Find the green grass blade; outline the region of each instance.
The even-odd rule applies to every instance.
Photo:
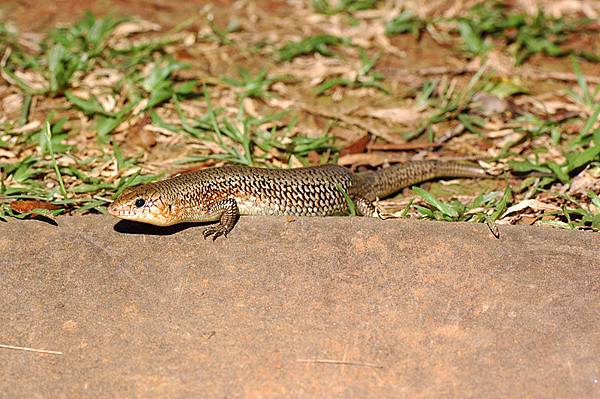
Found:
[[[45,136],[47,141],[46,144],[49,152],[51,156],[52,165],[55,171],[56,175],[60,188],[63,199],[67,199],[67,193],[62,177],[61,173],[57,164],[53,148],[52,141],[52,135],[49,121],[46,121],[45,126]]]

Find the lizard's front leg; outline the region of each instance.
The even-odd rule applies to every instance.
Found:
[[[226,237],[228,233],[232,230],[239,218],[239,212],[237,204],[234,199],[227,199],[215,203],[211,208],[211,213],[220,213],[219,223],[208,227],[204,230],[203,235],[205,239],[212,235],[213,241],[218,237],[222,235]]]

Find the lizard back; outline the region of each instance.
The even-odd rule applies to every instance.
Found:
[[[346,213],[347,203],[342,191],[349,192],[355,183],[355,175],[345,168],[333,165],[320,166],[291,169],[272,169],[238,166],[227,166],[216,168],[209,168],[180,175],[170,179],[152,183],[152,189],[157,191],[182,210],[190,208],[205,208],[216,202],[229,198],[235,198],[241,215],[275,215],[320,216],[340,215]]]

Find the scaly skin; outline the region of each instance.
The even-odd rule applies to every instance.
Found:
[[[348,214],[348,204],[344,192],[350,197],[356,206],[358,214],[366,216],[379,216],[373,204],[378,198],[384,198],[406,187],[423,181],[444,177],[490,177],[482,169],[467,163],[433,161],[416,161],[398,165],[377,171],[356,174],[343,167],[331,165],[292,169],[270,169],[239,166],[229,166],[210,168],[184,174],[168,179],[127,189],[109,208],[109,213],[119,218],[163,226],[186,222],[220,222],[204,230],[204,237],[226,235],[234,228],[239,215],[268,215],[327,216]]]

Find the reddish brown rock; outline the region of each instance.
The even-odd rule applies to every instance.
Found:
[[[408,397],[598,397],[600,393],[600,259],[600,235],[529,227],[500,226],[501,239],[494,239],[485,225],[436,223],[358,218],[299,218],[291,224],[284,218],[243,218],[227,239],[203,241],[199,227],[163,229],[127,224],[108,217],[62,217],[55,226],[36,221],[12,221],[0,225],[0,344],[58,351],[63,355],[47,354],[0,348],[0,392],[7,397]]]

